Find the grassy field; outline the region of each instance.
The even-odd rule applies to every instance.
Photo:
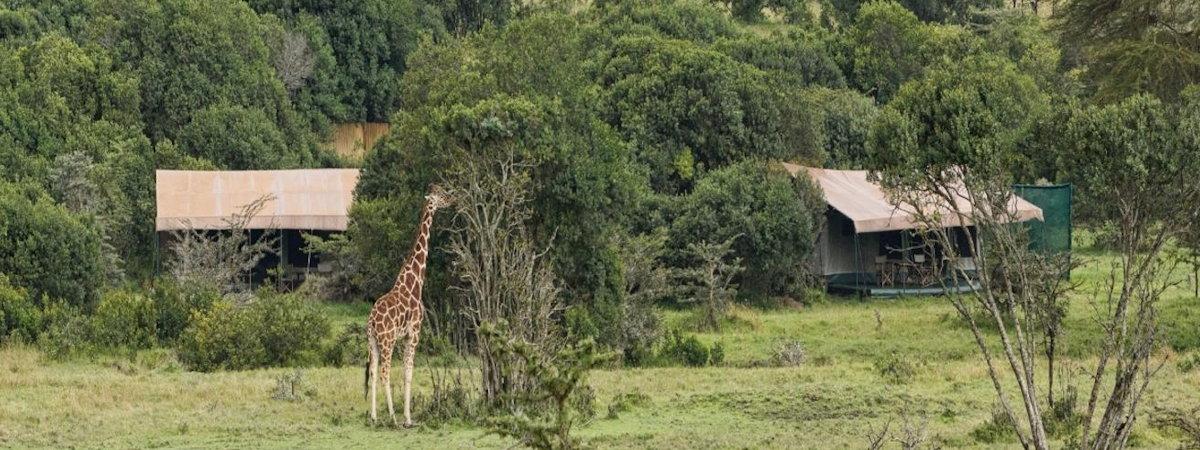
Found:
[[[926,424],[930,441],[946,447],[1015,447],[1011,438],[984,434],[995,397],[968,334],[944,299],[833,299],[811,307],[764,310],[740,309],[723,333],[699,335],[706,341],[720,341],[726,348],[726,365],[713,368],[651,368],[596,371],[590,379],[596,391],[598,416],[579,431],[590,442],[600,448],[765,448],[863,448],[866,428],[892,421],[892,429],[899,429],[901,412]],[[315,368],[303,370],[304,401],[273,400],[277,377],[292,372],[291,368],[205,374],[182,371],[169,352],[161,350],[122,356],[109,355],[71,361],[50,361],[31,347],[11,346],[0,349],[0,447],[199,447],[504,448],[513,444],[469,426],[421,427],[411,430],[366,427],[361,368]],[[1200,369],[1182,373],[1176,362],[1185,356],[1168,350],[1162,356],[1170,358],[1142,409],[1200,406]],[[1172,342],[1186,348],[1200,331],[1200,302],[1182,289],[1172,292],[1163,309]],[[1098,265],[1075,274],[1087,284],[1075,301],[1067,325],[1068,342],[1088,342],[1097,338],[1086,288],[1101,276]],[[807,362],[797,367],[777,368],[757,367],[780,343],[799,340],[807,351]],[[1135,430],[1135,447],[1175,448],[1181,436],[1152,427],[1143,418]],[[1067,347],[1063,375],[1082,386],[1093,360],[1082,344]],[[876,363],[892,357],[913,361],[916,375],[904,383],[884,377]],[[642,393],[649,401],[610,418],[606,408],[616,395]],[[335,322],[362,320],[366,307],[330,306]],[[429,369],[419,367],[415,376],[418,394],[429,388]],[[691,320],[688,312],[667,311],[668,324],[683,324]]]

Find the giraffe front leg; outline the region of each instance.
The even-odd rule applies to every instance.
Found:
[[[404,361],[404,405],[405,427],[413,427],[411,415],[411,396],[412,374],[414,366],[414,359],[419,337],[419,331],[415,331],[410,334],[406,345]]]

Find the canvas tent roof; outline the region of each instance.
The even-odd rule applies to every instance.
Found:
[[[247,229],[291,229],[345,231],[348,223],[348,215],[359,174],[359,169],[304,169],[298,170],[222,171],[156,170],[156,230],[203,229],[228,229],[227,220],[248,204],[266,195],[272,195],[275,199],[267,201],[260,213],[250,220]]]
[[[895,205],[889,201],[879,185],[867,179],[866,170],[840,170],[806,167],[785,162],[783,166],[794,176],[803,170],[816,182],[823,192],[826,202],[851,220],[857,233],[903,230],[919,228],[915,214],[916,208],[908,204]],[[1042,212],[1040,208],[1013,194],[1010,204],[1013,221],[1042,220]],[[954,214],[943,214],[943,226],[947,227],[960,225]],[[959,209],[965,212],[970,211],[970,206],[964,202],[959,204]],[[949,211],[948,205],[941,208]]]

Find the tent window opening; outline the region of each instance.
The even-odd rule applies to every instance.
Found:
[[[973,257],[973,248],[972,243],[973,241],[967,233],[963,229],[959,228],[954,230],[954,237],[956,248],[956,252],[959,257]],[[968,228],[971,234],[974,234],[973,226]]]
[[[879,234],[878,256],[887,256],[890,259],[900,259],[903,252],[904,244],[902,238],[902,233],[898,232],[885,232]]]

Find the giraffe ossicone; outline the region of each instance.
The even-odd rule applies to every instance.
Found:
[[[428,252],[428,239],[434,214],[438,209],[451,205],[452,199],[440,186],[434,185],[427,196],[413,246],[392,288],[376,300],[368,317],[366,329],[368,346],[368,357],[365,388],[369,388],[371,423],[377,423],[377,382],[382,381],[386,395],[389,414],[394,424],[396,422],[390,380],[391,358],[396,343],[402,338],[405,342],[403,359],[404,369],[404,414],[406,427],[412,426],[411,409],[411,387],[413,363],[423,317],[422,290],[425,277],[426,259]]]

